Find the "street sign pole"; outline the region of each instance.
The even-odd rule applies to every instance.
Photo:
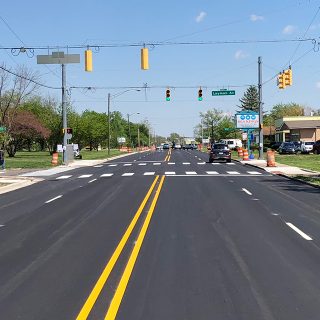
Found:
[[[261,57],[258,57],[258,83],[259,103],[259,159],[262,160],[263,158],[263,112],[262,93],[262,61]]]
[[[62,68],[62,105],[63,125],[63,129],[64,133],[63,138],[63,164],[68,164],[69,158],[67,152],[67,144],[68,140],[67,135],[67,123],[66,100],[66,68],[65,64],[72,63],[80,63],[80,54],[64,54],[64,52],[52,52],[52,55],[37,55],[37,64],[60,64]]]

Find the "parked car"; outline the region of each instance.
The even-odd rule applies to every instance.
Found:
[[[281,154],[296,154],[297,152],[296,148],[293,142],[283,142],[280,146],[278,150],[278,153]]]
[[[308,153],[312,152],[314,143],[313,141],[302,141],[301,146],[301,153]]]
[[[281,145],[283,143],[281,142],[271,142],[270,144],[270,148],[273,150],[277,151]]]
[[[168,149],[170,149],[170,145],[168,143],[164,143],[166,144],[163,144],[163,150]]]
[[[300,152],[301,152],[301,146],[302,142],[300,141],[293,141],[293,143],[295,147],[297,153]]]
[[[215,143],[211,145],[211,147],[209,155],[209,162],[211,163],[215,160],[224,160],[227,162],[231,162],[231,152],[229,149],[227,144],[219,143]]]
[[[174,147],[174,149],[180,150],[182,148],[180,144],[175,144]]]
[[[218,142],[221,143],[226,144],[230,150],[235,150],[239,148],[242,148],[243,145],[241,140],[239,139],[222,139]]]
[[[183,145],[183,149],[186,150],[196,150],[197,148],[197,146],[193,144],[185,144],[187,145]]]
[[[314,143],[312,151],[314,154],[320,154],[320,140],[318,140]]]

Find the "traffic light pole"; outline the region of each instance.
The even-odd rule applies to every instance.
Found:
[[[111,141],[110,134],[110,104],[111,96],[109,92],[108,94],[108,111],[107,109],[108,113],[108,156],[110,156],[110,141],[111,143],[110,139]]]
[[[259,104],[259,159],[262,160],[263,158],[263,112],[262,93],[262,61],[261,57],[258,57],[258,84]]]
[[[61,64],[62,70],[62,104],[63,124],[63,164],[67,164],[67,149],[66,151],[67,143],[67,121],[66,102],[66,66],[63,64]]]

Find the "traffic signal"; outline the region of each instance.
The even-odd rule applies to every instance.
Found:
[[[142,48],[141,51],[141,69],[143,70],[147,70],[149,69],[148,54],[148,48]]]
[[[88,50],[90,49],[86,50],[85,51],[85,71],[90,72],[92,72],[93,68],[92,67],[92,50]]]
[[[291,86],[292,84],[292,72],[291,67],[290,65],[289,69],[288,69],[284,71],[285,77],[285,85],[287,86]]]
[[[278,88],[281,89],[285,89],[286,85],[285,80],[285,76],[284,71],[283,73],[279,73],[278,78],[277,85],[278,83]]]
[[[67,134],[72,134],[73,133],[73,129],[71,128],[67,128],[66,130]]]
[[[198,101],[202,101],[203,100],[202,95],[202,90],[200,86],[200,89],[198,91]]]
[[[170,101],[170,91],[168,88],[166,91],[166,101]]]

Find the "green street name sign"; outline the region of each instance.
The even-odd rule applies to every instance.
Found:
[[[6,132],[6,127],[0,126],[0,132]]]
[[[212,91],[212,96],[220,96],[231,95],[235,95],[235,90],[221,90],[219,91]]]

